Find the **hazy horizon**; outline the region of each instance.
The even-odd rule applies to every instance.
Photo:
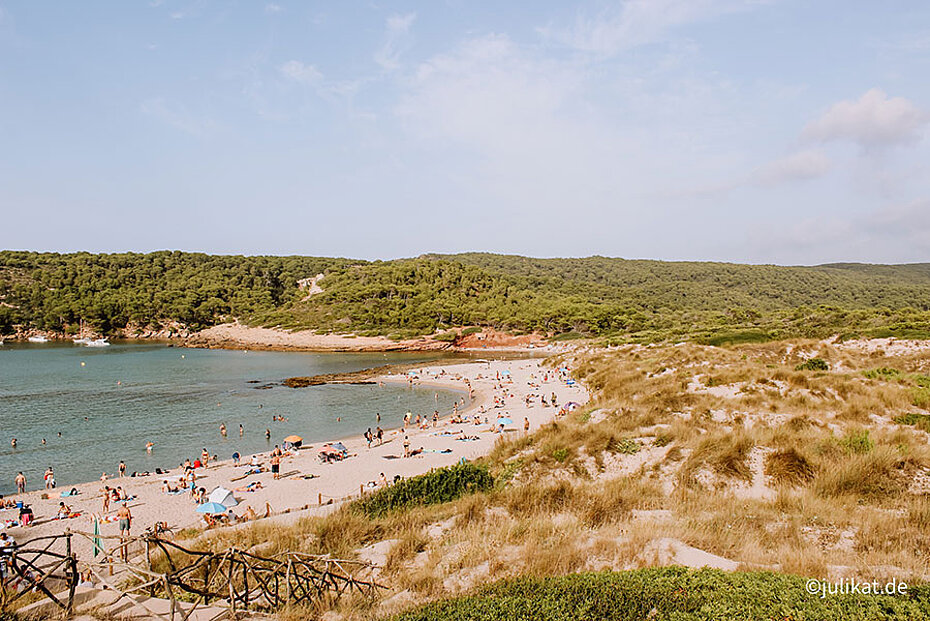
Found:
[[[147,3],[51,4],[0,0],[0,247],[48,248],[57,251],[150,251],[166,247],[225,254],[295,254],[365,258],[416,256],[440,247],[451,253],[469,250],[536,256],[616,256],[808,266],[840,261],[890,264],[930,260],[930,81],[930,5],[925,3],[801,2],[794,0],[587,0],[576,3],[401,2],[383,6],[275,1],[233,5],[206,0],[153,0]]]

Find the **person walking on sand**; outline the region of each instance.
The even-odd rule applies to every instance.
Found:
[[[404,458],[409,458],[410,456],[410,443],[409,438],[406,434],[404,437],[403,445],[404,453]]]
[[[369,450],[370,449],[373,441],[373,434],[371,428],[368,428],[366,432],[364,433],[364,437],[367,442],[367,446]]]
[[[17,489],[17,493],[21,494],[25,492],[26,478],[22,471],[20,471],[15,478],[15,482]]]
[[[104,486],[103,491],[102,513],[105,515],[109,511],[109,507],[111,496],[111,492],[109,486]]]
[[[127,541],[130,537],[130,533],[132,517],[131,513],[126,503],[123,503],[117,511],[117,516],[119,520],[119,533],[121,545],[120,552],[120,557],[124,562],[128,561]]]
[[[122,459],[119,463],[118,468],[118,474],[119,478],[123,478],[125,477],[126,469],[126,465]]]

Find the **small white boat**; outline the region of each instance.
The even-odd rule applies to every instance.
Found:
[[[27,341],[31,343],[47,343],[49,339],[46,336],[41,335],[35,336],[28,337]]]
[[[83,337],[79,338],[74,338],[72,342],[76,345],[85,345],[89,343],[92,339],[86,337]]]
[[[111,346],[106,337],[98,339],[88,340],[85,344],[85,346],[90,347],[102,347]]]

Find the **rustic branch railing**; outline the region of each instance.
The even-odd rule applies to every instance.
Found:
[[[27,593],[37,590],[69,614],[74,609],[75,591],[83,571],[118,595],[117,600],[126,599],[146,610],[152,617],[173,621],[187,621],[198,607],[209,606],[226,608],[221,617],[235,618],[237,610],[273,611],[286,605],[317,602],[325,598],[338,598],[349,593],[370,596],[378,589],[387,588],[371,579],[372,564],[290,552],[264,557],[237,549],[215,552],[193,550],[158,536],[124,538],[70,531],[61,535],[33,539],[14,549],[7,560],[8,568],[0,588],[0,610],[9,610],[12,604]],[[90,539],[97,554],[90,560],[80,562],[72,552],[71,541],[74,536]],[[127,551],[132,547],[139,547],[138,558],[143,555],[140,545],[144,546],[144,562],[133,563],[114,559],[130,556]],[[158,612],[151,607],[151,597],[161,597],[169,602],[168,613]],[[162,559],[168,572],[157,571],[153,564]],[[104,548],[102,541],[118,539],[114,547]],[[153,557],[153,549],[161,553],[161,559]]]

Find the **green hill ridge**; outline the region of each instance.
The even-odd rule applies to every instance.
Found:
[[[152,328],[174,322],[196,329],[236,319],[252,325],[407,337],[472,325],[517,332],[540,331],[551,335],[590,336],[614,340],[657,340],[687,338],[708,342],[731,342],[832,334],[914,337],[930,335],[930,264],[886,265],[843,263],[815,266],[750,265],[707,262],[671,262],[600,257],[547,259],[481,253],[429,254],[415,258],[373,262],[341,258],[214,255],[166,251],[143,254],[44,253],[0,251],[0,334],[26,328],[65,332],[74,331],[81,321],[105,334],[130,328]],[[321,294],[307,295],[297,281],[323,273]]]

